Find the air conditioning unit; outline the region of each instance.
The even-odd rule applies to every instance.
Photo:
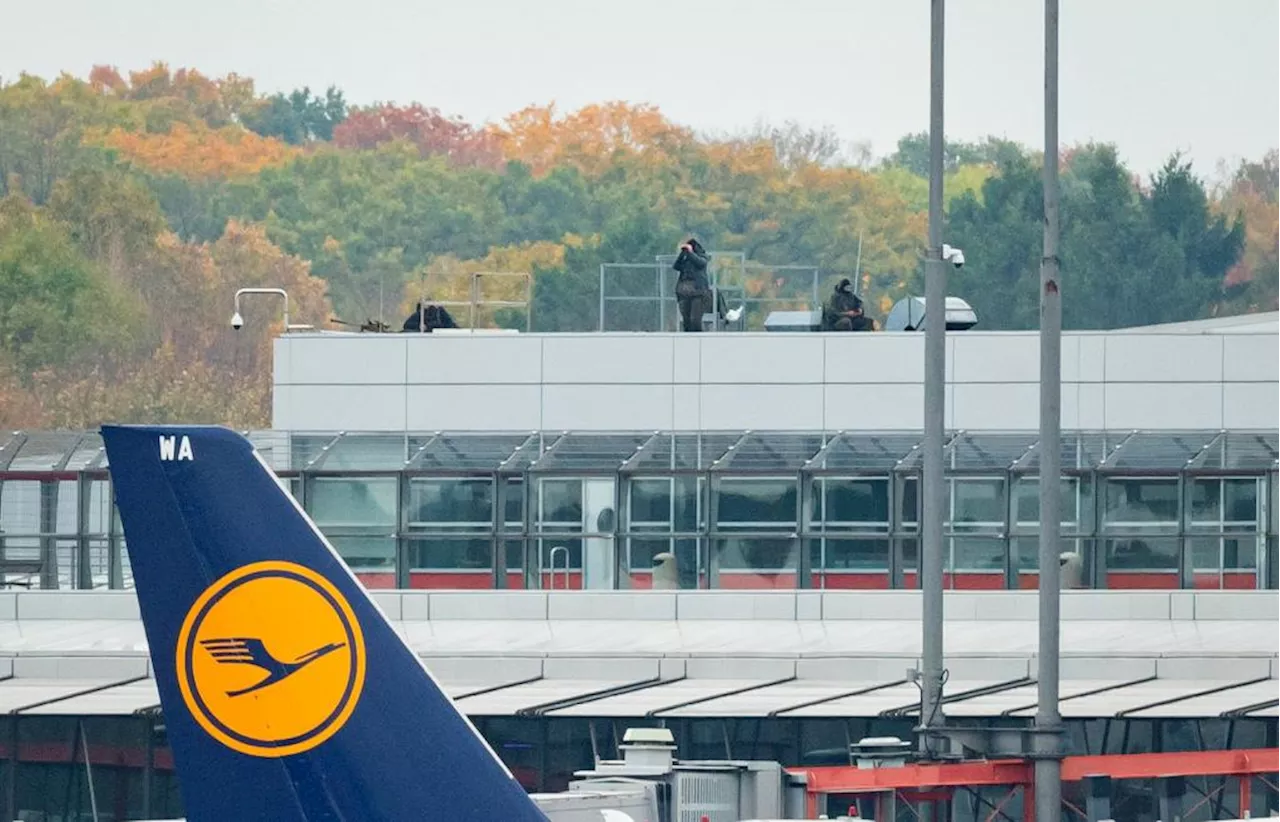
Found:
[[[780,310],[770,312],[765,319],[764,326],[766,332],[816,332],[821,330],[822,324],[822,311],[806,311]]]

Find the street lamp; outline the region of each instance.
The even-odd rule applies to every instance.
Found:
[[[940,733],[944,720],[941,710],[944,675],[943,626],[944,512],[947,507],[947,494],[943,468],[945,420],[945,399],[946,261],[963,266],[963,253],[943,245],[944,81],[944,0],[931,0],[930,160],[927,257],[925,263],[925,313],[923,482],[920,565],[920,582],[922,593],[922,696],[919,745],[924,758],[934,759],[934,747],[942,738]],[[937,819],[941,811],[928,802],[928,819]]]
[[[240,310],[240,304],[241,296],[245,294],[271,294],[278,295],[283,298],[283,316],[285,331],[296,330],[313,330],[314,326],[303,324],[293,324],[289,323],[288,294],[283,288],[242,288],[235,291],[234,302],[234,311],[230,322],[232,328],[238,331],[244,326],[244,320]]]
[[[1039,637],[1037,653],[1037,709],[1034,722],[1035,819],[1045,822],[1058,822],[1061,818],[1062,723],[1059,705],[1060,599],[1061,377],[1061,332],[1062,312],[1059,273],[1059,167],[1058,106],[1059,0],[1044,0],[1045,37],[1043,203],[1043,251],[1040,274],[1040,358],[1039,509],[1038,606]]]

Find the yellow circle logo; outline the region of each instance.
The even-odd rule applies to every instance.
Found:
[[[292,562],[268,561],[243,566],[218,579],[192,604],[179,634],[176,657],[179,687],[189,711],[206,732],[235,751],[261,757],[281,757],[305,752],[325,742],[345,724],[358,702],[365,676],[365,648],[361,629],[349,604],[333,584],[315,572]]]

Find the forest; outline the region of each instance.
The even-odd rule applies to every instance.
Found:
[[[382,319],[395,330],[418,299],[465,300],[473,272],[526,272],[533,278],[530,309],[490,310],[479,321],[542,331],[594,330],[600,321],[599,270],[603,263],[650,264],[693,233],[711,250],[741,254],[749,263],[737,285],[754,301],[802,299],[809,288],[783,266],[815,267],[824,297],[838,277],[850,277],[877,319],[902,295],[920,293],[927,224],[927,134],[905,135],[887,158],[849,151],[831,130],[762,125],[726,137],[697,134],[647,105],[607,101],[571,112],[540,104],[511,114],[499,123],[473,124],[420,103],[350,105],[338,88],[263,95],[249,77],[215,77],[159,63],[134,72],[99,65],[87,76],[0,78],[0,424],[12,428],[89,428],[104,421],[218,423],[249,429],[270,425],[271,337],[281,331],[278,303],[247,299],[244,331],[229,328],[233,292],[242,286],[280,286],[290,294],[290,321],[325,328]],[[1062,154],[1062,271],[1065,328],[1108,328],[1277,309],[1278,152],[1205,174],[1177,155],[1146,178],[1123,166],[1113,144],[1064,146]],[[1041,154],[1034,149],[994,137],[946,146],[946,239],[965,250],[967,265],[952,273],[948,292],[966,297],[987,329],[1035,328],[1042,228]],[[652,272],[617,288],[654,291]]]

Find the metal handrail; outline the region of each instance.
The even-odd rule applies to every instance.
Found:
[[[525,309],[526,321],[526,333],[531,332],[532,322],[533,276],[527,272],[472,272],[469,276],[468,290],[469,300],[429,300],[425,292],[419,301],[419,331],[425,326],[425,312],[427,303],[445,307],[468,308],[468,329],[475,330],[478,308],[482,306],[491,307],[508,307]],[[525,280],[525,300],[482,299],[480,281],[485,277],[519,277]]]
[[[549,565],[552,572],[552,588],[549,590],[556,590],[556,552],[560,551],[564,551],[564,590],[571,589],[570,578],[570,558],[566,545],[556,545],[550,552],[550,558]]]

